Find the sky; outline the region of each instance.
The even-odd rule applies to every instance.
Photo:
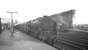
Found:
[[[62,12],[73,9],[77,10],[76,11],[76,12],[73,19],[73,24],[88,24],[88,16],[87,18],[88,14],[87,15],[88,11],[88,6],[87,8],[88,4],[87,0],[0,0],[0,17],[3,18],[8,18],[9,19],[10,18],[11,20],[11,16],[8,12],[7,14],[8,10],[10,13],[10,11],[15,12],[19,12],[17,14],[13,14],[14,18],[13,16],[14,20],[16,20],[14,19],[18,20],[19,23],[22,23],[36,18],[41,17],[45,15],[50,15]]]

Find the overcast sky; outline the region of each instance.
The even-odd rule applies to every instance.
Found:
[[[75,9],[76,10],[76,14],[75,14],[73,22],[74,21],[73,23],[76,24],[86,24],[87,23],[88,25],[88,6],[87,8],[88,4],[87,0],[0,0],[0,17],[6,18],[10,18],[10,14],[7,14],[7,11],[17,11],[18,13],[19,14],[14,14],[14,18],[18,20],[20,23],[30,20],[34,19],[38,17],[42,17],[44,15],[50,15],[58,13],[72,9]]]

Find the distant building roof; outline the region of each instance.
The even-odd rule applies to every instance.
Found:
[[[66,25],[71,26],[73,21],[73,17],[75,12],[75,10],[71,10],[67,11],[56,14],[49,16],[49,18],[50,18],[56,22],[56,23],[60,24],[64,23]]]

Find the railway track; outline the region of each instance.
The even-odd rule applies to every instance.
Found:
[[[69,40],[62,38],[64,39],[58,39],[56,44],[53,46],[55,46],[63,50],[88,50],[88,45],[82,44],[84,43],[80,43],[73,41]]]

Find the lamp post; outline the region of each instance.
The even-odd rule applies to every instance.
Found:
[[[16,12],[11,12],[13,11],[9,12],[11,11],[7,11],[7,13],[11,14],[11,36],[15,35],[14,34],[14,23],[13,18],[13,14],[18,13]]]

